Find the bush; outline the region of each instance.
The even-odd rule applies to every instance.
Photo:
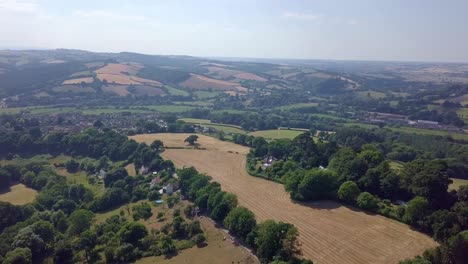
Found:
[[[371,194],[367,192],[362,192],[357,198],[357,205],[364,210],[375,211],[378,209],[378,204],[379,200]]]
[[[343,201],[350,204],[355,204],[357,198],[360,193],[360,190],[356,183],[352,181],[347,181],[342,184],[339,189],[337,195],[338,193],[338,198]]]
[[[193,239],[195,243],[199,246],[203,246],[204,245],[206,241],[206,237],[202,234],[200,234],[202,233],[198,234],[193,238],[195,239]]]

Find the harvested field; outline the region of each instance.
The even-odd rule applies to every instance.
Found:
[[[254,74],[242,71],[235,70],[218,67],[206,67],[210,73],[214,73],[220,76],[225,77],[229,77],[247,80],[252,80],[264,82],[268,80],[264,78]]]
[[[209,139],[200,138],[201,146],[208,150],[182,149],[168,149],[161,154],[164,158],[172,160],[178,167],[193,166],[198,170],[213,177],[225,190],[236,194],[240,204],[252,210],[260,222],[269,219],[292,223],[299,229],[303,255],[317,263],[396,263],[401,260],[422,254],[425,249],[438,245],[431,238],[423,234],[412,230],[406,225],[379,215],[368,214],[357,209],[347,207],[332,201],[325,201],[301,204],[292,201],[281,184],[250,176],[245,170],[246,160],[245,154],[250,150],[248,148],[214,139]],[[160,139],[168,145],[176,144],[180,145],[188,134],[156,134],[157,138],[153,135],[140,135],[136,140],[143,140],[150,142],[155,139]]]
[[[22,205],[33,202],[37,195],[38,194],[36,190],[27,187],[23,184],[17,184],[9,188],[11,189],[7,192],[0,193],[0,201],[6,202],[10,202],[11,204],[18,205]]]
[[[161,85],[157,81],[141,78],[134,75],[143,67],[141,65],[128,63],[129,64],[122,64],[110,63],[103,67],[96,70],[97,78],[101,80],[101,81],[105,80],[109,83],[121,84],[125,85],[138,84]]]
[[[127,86],[121,85],[108,85],[106,86],[102,86],[101,89],[106,92],[112,92],[120,96],[126,96],[131,93],[127,90]]]
[[[195,246],[180,252],[175,256],[168,258],[163,257],[165,256],[142,258],[135,263],[140,264],[161,263],[182,264],[190,263],[195,264],[207,264],[230,263],[251,264],[255,264],[259,263],[258,259],[249,252],[248,250],[241,246],[234,244],[231,239],[223,239],[226,234],[221,230],[216,228],[213,222],[207,218],[203,217],[199,219],[203,230],[207,239],[207,246],[205,247],[199,248]]]
[[[83,82],[87,84],[93,83],[93,81],[94,81],[92,77],[83,77],[85,78],[80,78],[65,80],[62,84],[62,85],[77,84],[81,84]]]
[[[191,77],[180,84],[183,87],[195,90],[232,90],[245,91],[246,88],[237,83],[220,80],[215,79],[200,75],[192,74],[191,73]]]
[[[124,64],[110,63],[105,66],[95,71],[98,74],[121,74],[126,73],[129,75],[133,75],[137,73],[139,69],[143,68],[142,67],[134,64]]]
[[[162,140],[165,147],[174,148],[193,148],[183,141],[192,134],[188,133],[156,133],[152,134],[142,134],[128,137],[138,142],[143,142],[149,145],[155,140]],[[248,154],[249,149],[240,145],[234,144],[229,142],[221,141],[212,137],[207,136],[199,134],[197,134],[198,138],[197,143],[199,144],[199,148],[218,151],[223,152],[231,151],[235,153]]]

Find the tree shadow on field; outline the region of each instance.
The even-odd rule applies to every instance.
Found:
[[[359,208],[349,205],[340,203],[336,201],[330,200],[308,201],[306,201],[308,202],[291,200],[293,203],[308,207],[313,209],[322,210],[330,210],[337,209],[341,207],[344,207],[352,211],[360,213],[364,213],[368,215],[379,215],[378,213],[367,211],[365,211]]]

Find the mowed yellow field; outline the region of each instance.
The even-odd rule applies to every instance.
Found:
[[[33,202],[37,195],[38,194],[36,190],[27,187],[23,184],[17,184],[15,185],[10,187],[10,191],[3,193],[0,194],[0,201],[6,202],[10,202],[11,204],[18,205],[22,205]]]
[[[212,176],[214,180],[220,183],[224,190],[237,194],[240,205],[247,207],[255,213],[258,221],[263,221],[269,219],[291,223],[299,229],[303,255],[317,263],[349,263],[353,264],[368,263],[397,263],[401,260],[422,254],[425,249],[438,246],[431,238],[421,233],[411,230],[407,225],[378,215],[368,214],[357,209],[343,206],[336,202],[330,201],[303,204],[292,201],[282,185],[277,183],[248,175],[245,169],[246,159],[245,154],[249,152],[248,148],[210,138],[200,140],[200,147],[207,150],[185,149],[168,149],[162,153],[163,157],[173,161],[177,167],[185,167],[194,166],[198,171]],[[165,142],[183,142],[187,135],[182,134],[158,134],[154,137]],[[142,135],[146,142],[151,141],[151,135]],[[167,141],[163,136],[167,135]]]

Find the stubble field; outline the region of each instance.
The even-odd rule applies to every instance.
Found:
[[[291,223],[299,229],[303,255],[318,264],[329,263],[395,263],[406,258],[410,258],[422,253],[426,249],[437,245],[430,237],[412,230],[406,225],[378,215],[371,215],[354,208],[349,208],[332,201],[323,201],[312,203],[300,204],[291,200],[281,184],[276,183],[248,175],[245,169],[246,158],[245,154],[249,152],[248,148],[210,138],[201,137],[199,146],[205,150],[187,149],[167,149],[162,156],[173,161],[177,167],[186,167],[193,166],[199,171],[212,176],[214,180],[220,183],[224,190],[237,194],[240,205],[247,207],[253,211],[260,222],[269,219]],[[183,141],[189,134],[154,134],[152,135],[141,135],[133,137],[137,141],[151,142],[155,139],[159,139],[169,146],[184,146]]]

